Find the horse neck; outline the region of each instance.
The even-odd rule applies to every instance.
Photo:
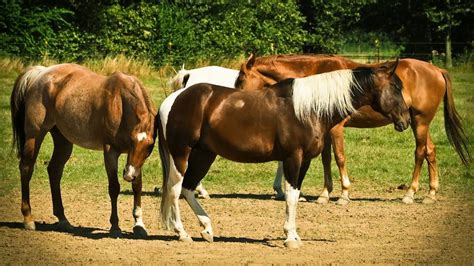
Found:
[[[311,75],[323,73],[341,69],[353,69],[364,65],[343,57],[338,56],[321,54],[322,55],[283,55],[261,58],[257,59],[254,66],[257,71],[264,76],[271,78],[277,82],[287,78],[299,78]]]

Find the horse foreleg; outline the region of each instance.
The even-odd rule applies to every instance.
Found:
[[[22,153],[21,159],[19,164],[19,168],[21,177],[21,190],[22,196],[21,207],[21,211],[24,217],[24,228],[28,230],[34,230],[36,229],[33,217],[31,213],[30,196],[30,182],[34,169],[34,164],[35,164],[39,149],[44,138],[45,133],[40,133],[36,137],[26,138],[24,147]]]
[[[321,154],[321,160],[323,165],[324,177],[324,187],[322,192],[319,196],[316,202],[320,204],[325,204],[329,203],[330,192],[331,193],[333,189],[333,183],[331,173],[331,141],[330,136],[331,135],[327,134],[325,140],[323,150]]]
[[[303,178],[300,178],[300,173],[305,173],[309,166],[309,161],[302,164],[302,160],[301,155],[297,156],[291,157],[284,161],[285,184],[286,216],[284,227],[285,232],[287,237],[284,243],[286,247],[291,248],[299,248],[302,244],[301,239],[297,233],[296,218],[296,212],[298,200],[299,198],[301,185]]]
[[[195,187],[199,185],[201,181],[207,173],[210,167],[216,158],[216,154],[198,149],[196,148],[192,150],[188,160],[188,167],[185,174],[183,182],[183,187],[182,194],[185,198],[188,204],[191,208],[197,217],[201,225],[204,229],[201,231],[201,235],[205,240],[209,242],[213,242],[213,231],[211,223],[211,220],[208,215],[199,203],[195,197],[193,191]]]
[[[428,166],[429,177],[430,181],[430,190],[428,196],[424,198],[423,203],[428,204],[436,202],[436,192],[438,191],[439,187],[439,183],[437,166],[436,159],[436,152],[434,143],[433,143],[430,135],[428,132],[427,139],[427,145],[426,158]]]
[[[132,188],[134,195],[134,205],[133,210],[134,224],[133,231],[135,235],[139,237],[144,238],[147,236],[147,232],[144,223],[143,223],[141,203],[142,183],[142,174],[140,173],[135,179],[132,183]]]
[[[276,194],[275,196],[275,200],[284,200],[285,198],[285,193],[283,192],[281,184],[282,184],[283,170],[283,163],[280,161],[279,160],[273,184],[273,188]]]
[[[69,159],[73,149],[73,144],[66,139],[59,131],[56,127],[50,131],[52,136],[54,145],[54,149],[53,154],[47,168],[49,177],[51,191],[53,204],[53,211],[54,215],[58,218],[58,229],[61,231],[71,232],[73,230],[73,226],[69,222],[66,217],[64,213],[64,209],[62,201],[60,184],[63,173],[63,170],[65,165]]]
[[[336,203],[339,205],[346,205],[350,202],[349,193],[350,185],[351,185],[348,174],[346,162],[346,158],[344,150],[344,134],[343,129],[344,131],[343,125],[339,124],[332,128],[330,132],[331,134],[334,151],[335,160],[339,170],[342,192],[341,196]]]
[[[111,237],[116,238],[121,237],[122,234],[119,225],[119,221],[117,209],[117,201],[120,190],[120,185],[118,179],[117,173],[118,165],[118,158],[120,153],[108,145],[105,145],[104,150],[104,158],[105,166],[108,178],[108,190],[111,201],[111,214],[110,219],[111,227],[109,233]]]

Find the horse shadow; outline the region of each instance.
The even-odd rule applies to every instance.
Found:
[[[90,227],[76,226],[68,232],[62,231],[58,229],[57,223],[45,223],[35,222],[36,231],[43,232],[58,232],[72,235],[73,236],[86,238],[96,240],[110,238],[114,238],[110,236],[108,231],[109,230],[95,227]],[[122,231],[122,235],[119,237],[114,237],[116,238],[125,239],[155,240],[170,241],[176,238],[173,236],[161,236],[157,235],[137,236],[130,232]],[[23,223],[19,222],[0,222],[0,227],[7,227],[13,229],[23,229]]]

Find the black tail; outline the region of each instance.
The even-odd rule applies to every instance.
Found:
[[[468,165],[472,159],[468,149],[468,140],[463,128],[461,120],[459,115],[456,110],[454,105],[454,101],[452,91],[452,83],[448,73],[443,70],[442,74],[445,80],[446,86],[446,91],[444,97],[444,116],[445,128],[448,139],[452,146],[453,146],[460,157],[464,165]]]

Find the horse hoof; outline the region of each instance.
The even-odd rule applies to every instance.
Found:
[[[74,227],[66,220],[62,220],[64,221],[59,221],[57,224],[57,230],[61,232],[66,232],[71,233],[74,229]]]
[[[286,240],[284,243],[285,247],[292,249],[294,249],[298,248],[302,245],[299,241],[295,240]]]
[[[148,236],[147,233],[146,229],[143,226],[137,225],[133,227],[133,232],[135,237],[142,238],[146,238]]]
[[[350,200],[349,198],[345,196],[341,196],[336,203],[337,205],[344,206],[348,204],[349,204]]]
[[[122,233],[120,229],[119,228],[117,229],[110,229],[109,236],[112,238],[120,238],[122,237]]]
[[[179,237],[179,241],[182,242],[188,243],[193,242],[193,240],[190,236],[186,234],[187,235],[183,235]]]
[[[281,201],[285,200],[285,194],[283,193],[278,193],[274,196],[274,200]]]
[[[213,241],[213,234],[211,233],[207,230],[203,230],[202,232],[201,230],[201,235],[203,239],[210,243],[214,242]]]
[[[329,197],[321,196],[320,195],[316,201],[316,203],[321,204],[325,204],[329,203]]]
[[[308,201],[304,196],[300,196],[298,200],[300,202],[307,202]]]
[[[407,196],[407,195],[403,197],[402,202],[406,204],[413,204],[414,202],[414,198],[410,196]]]
[[[34,221],[30,222],[25,222],[24,224],[24,228],[27,230],[34,230],[32,231],[36,230],[36,227]]]
[[[436,203],[437,200],[436,200],[435,196],[428,196],[424,198],[422,202],[424,204],[432,204]]]
[[[154,189],[154,193],[158,196],[162,195],[161,194],[160,188],[159,187],[155,187]]]
[[[198,194],[198,197],[202,199],[210,199],[211,198],[209,194],[206,192],[207,193]]]

